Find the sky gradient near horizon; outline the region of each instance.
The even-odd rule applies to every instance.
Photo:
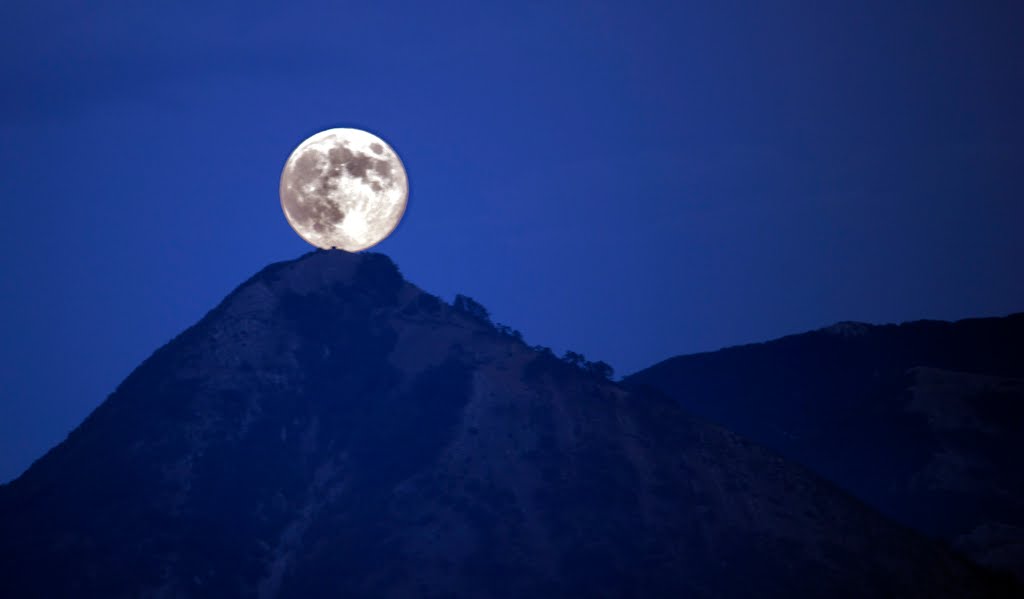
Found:
[[[670,356],[762,340],[847,320],[877,322],[993,316],[1024,310],[1024,117],[1024,5],[1018,2],[712,2],[336,3],[176,3],[159,7],[113,2],[7,4],[0,8],[0,191],[7,210],[0,237],[3,308],[0,312],[0,481],[11,479],[71,431],[143,359],[210,310],[231,290],[268,263],[294,258],[311,249],[285,223],[277,193],[281,166],[296,144],[319,130],[340,126],[364,128],[388,140],[405,162],[411,183],[410,207],[396,232],[373,250],[389,254],[410,281],[444,298],[467,293],[532,342],[606,361],[624,375]]]

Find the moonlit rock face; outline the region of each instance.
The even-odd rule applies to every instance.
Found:
[[[318,133],[302,142],[289,157],[282,173],[280,188],[282,208],[293,229],[305,240],[316,247],[327,249],[334,247],[352,252],[362,250],[379,243],[393,231],[404,214],[408,196],[408,182],[405,170],[398,156],[387,143],[370,133],[358,129],[336,128]]]

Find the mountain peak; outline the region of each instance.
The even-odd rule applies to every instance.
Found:
[[[452,306],[408,283],[385,255],[320,251],[267,267],[239,287],[205,317],[145,360],[87,420],[17,480],[0,489],[0,594],[7,596],[145,597],[618,596],[955,596],[992,590],[985,575],[936,544],[906,532],[814,475],[721,429],[690,418],[675,403],[624,388],[490,324],[483,307],[463,297]]]
[[[296,259],[272,264],[261,271],[253,278],[260,279],[272,278],[285,284],[292,290],[301,293],[338,284],[353,284],[361,273],[374,272],[400,278],[397,266],[387,255],[373,252],[355,253],[335,249],[329,250],[318,249],[307,253]]]
[[[344,289],[356,289],[369,294],[389,296],[398,290],[405,281],[394,263],[387,255],[376,253],[352,253],[341,250],[317,250],[305,254],[297,259],[271,264],[245,282],[225,300],[224,304],[260,305],[258,298],[271,296],[278,298],[291,294],[306,295],[313,293],[330,293]],[[396,299],[391,296],[380,299]]]

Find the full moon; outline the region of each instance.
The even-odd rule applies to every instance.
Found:
[[[358,129],[334,128],[316,134],[302,142],[291,154],[285,164],[280,181],[280,195],[282,208],[290,225],[308,243],[323,249],[337,248],[352,252],[369,248],[386,238],[397,226],[405,211],[408,195],[408,178],[397,153],[384,141],[372,134]]]

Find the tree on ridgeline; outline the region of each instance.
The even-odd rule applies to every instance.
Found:
[[[488,310],[481,304],[475,300],[463,294],[456,294],[453,304],[455,310],[488,325],[493,326]]]

